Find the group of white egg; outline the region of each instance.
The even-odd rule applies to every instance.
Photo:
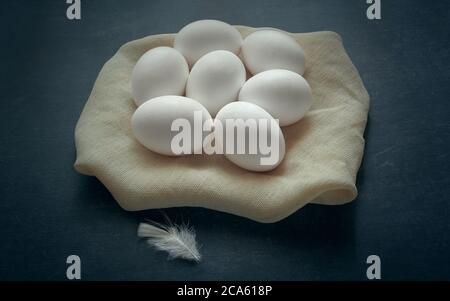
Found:
[[[211,120],[242,119],[279,119],[279,158],[273,164],[262,165],[259,159],[263,154],[250,155],[246,154],[224,154],[230,161],[243,168],[254,171],[266,171],[274,169],[283,160],[285,152],[285,141],[280,126],[288,126],[300,120],[308,111],[312,103],[311,87],[302,76],[305,69],[305,56],[302,48],[297,41],[287,34],[277,30],[262,29],[252,33],[243,39],[238,30],[226,23],[214,20],[201,20],[186,25],[175,37],[173,47],[159,47],[149,50],[139,59],[134,68],[131,79],[132,93],[135,103],[138,107],[132,118],[132,131],[137,140],[148,149],[158,153],[171,156],[175,155],[170,144],[175,134],[171,128],[172,121],[182,117],[194,123],[193,111],[201,111],[203,121]],[[192,149],[192,153],[198,153],[197,149]]]

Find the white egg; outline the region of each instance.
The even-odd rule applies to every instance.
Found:
[[[272,30],[259,30],[247,36],[244,41],[242,47],[242,54],[244,62],[246,66],[252,74],[257,74],[257,73],[272,69],[286,69],[297,73],[303,75],[305,68],[305,56],[304,51],[298,42],[288,35],[280,31]]]
[[[237,100],[239,92],[246,79],[246,71],[244,66],[240,59],[234,54],[228,51],[218,50],[209,53],[200,58],[195,64],[192,69],[187,82],[186,91],[186,96],[196,100],[206,107],[212,116],[215,116],[220,109],[228,103]]]
[[[176,36],[174,40],[174,48],[182,53],[191,67],[200,57],[201,57],[207,53],[216,50],[226,50],[238,54],[242,43],[242,38],[239,32],[232,26],[221,21],[213,20],[200,20],[189,24],[182,28]]]
[[[238,166],[251,171],[262,172],[268,171],[277,167],[283,159],[285,154],[285,142],[283,134],[276,121],[265,110],[254,104],[245,102],[233,102],[223,107],[217,115],[214,121],[214,133],[218,138],[217,131],[223,132],[221,142],[226,158]],[[238,152],[239,145],[243,146],[241,153]]]
[[[137,62],[133,70],[131,79],[132,93],[135,102],[137,106],[152,98],[164,95],[183,95],[185,91],[185,87],[189,72],[189,68],[185,59],[177,50],[169,47],[157,47],[146,52]]]
[[[161,96],[147,101],[137,108],[132,117],[132,130],[135,137],[139,142],[147,148],[155,152],[166,155],[182,155],[173,149],[173,139],[181,130],[176,127],[172,129],[175,120],[182,120],[188,123],[190,128],[185,130],[191,132],[190,139],[183,142],[188,143],[188,152],[183,154],[202,153],[202,139],[209,133],[202,133],[200,139],[195,138],[194,127],[198,126],[203,127],[203,123],[208,122],[213,122],[209,113],[201,104],[194,100],[181,96]],[[195,125],[196,115],[201,124]],[[199,143],[193,140],[196,139]]]
[[[275,118],[279,120],[280,126],[285,126],[290,125],[298,121],[307,113],[311,106],[313,101],[310,87],[306,80],[299,74],[288,70],[276,69],[262,72],[250,78],[243,86],[239,94],[239,100],[256,104],[264,109]]]

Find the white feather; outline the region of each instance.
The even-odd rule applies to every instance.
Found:
[[[149,221],[149,223],[141,223],[139,224],[137,233],[139,237],[147,238],[148,244],[161,251],[166,251],[169,255],[169,259],[180,258],[198,262],[201,260],[201,256],[197,247],[195,230],[187,225],[174,225],[168,219],[168,225],[163,225],[155,222]]]

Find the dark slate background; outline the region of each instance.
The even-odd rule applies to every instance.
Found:
[[[82,0],[82,21],[68,21],[65,14],[67,6],[64,0],[36,1],[2,1],[0,13],[1,104],[0,111],[0,280],[65,280],[66,256],[77,253],[82,259],[82,279],[90,280],[365,280],[367,255],[378,254],[382,261],[382,277],[386,280],[429,279],[450,280],[450,181],[449,164],[450,156],[449,51],[450,5],[444,1],[382,1],[382,21],[370,21],[365,17],[366,4],[364,0],[247,1],[237,0],[215,1],[156,1]],[[124,42],[152,34],[177,32],[186,23],[203,18],[218,19],[234,24],[277,27],[291,32],[336,31],[342,36],[348,53],[359,70],[371,97],[369,124],[365,134],[367,141],[365,157],[358,178],[359,197],[354,203],[336,207],[310,205],[277,224],[261,224],[235,216],[203,209],[187,208],[165,210],[170,217],[188,220],[196,228],[205,261],[197,265],[181,261],[166,261],[166,254],[153,251],[136,237],[137,223],[145,218],[161,219],[158,209],[135,214],[123,211],[99,181],[76,173],[73,168],[75,153],[73,134],[76,122],[101,67]]]

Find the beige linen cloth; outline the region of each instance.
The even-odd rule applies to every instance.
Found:
[[[363,133],[365,128],[369,105],[369,97],[356,69],[347,55],[339,35],[333,32],[316,32],[312,33],[291,34],[304,48],[306,55],[306,71],[304,75],[312,88],[314,103],[309,113],[299,122],[283,129],[286,142],[286,156],[281,165],[271,172],[263,173],[249,172],[234,165],[221,155],[196,155],[181,157],[166,157],[147,150],[134,139],[130,126],[131,117],[136,108],[131,97],[130,76],[137,59],[146,51],[156,46],[172,46],[174,34],[166,34],[150,36],[125,44],[102,68],[76,126],[75,137],[77,155],[74,167],[80,173],[97,177],[125,210],[137,210],[185,206],[198,206],[231,213],[261,222],[273,222],[283,219],[308,203],[335,205],[350,202],[357,197],[356,176],[362,159],[364,147]],[[237,26],[243,37],[258,29],[247,27]]]

